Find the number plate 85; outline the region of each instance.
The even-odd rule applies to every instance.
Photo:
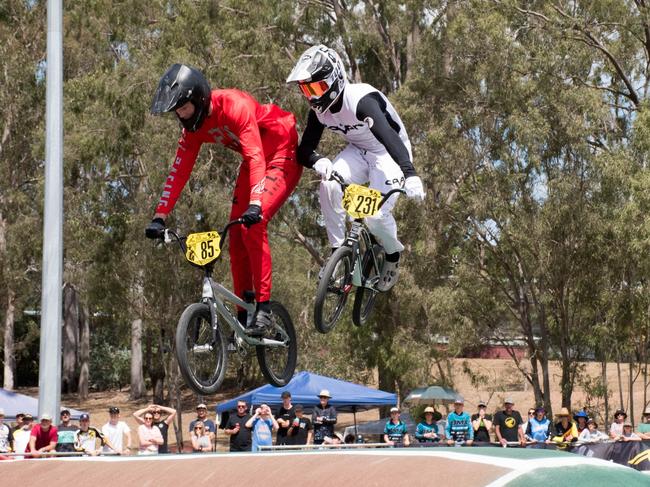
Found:
[[[187,260],[194,264],[201,266],[208,264],[217,258],[220,253],[220,236],[218,232],[214,231],[208,231],[210,232],[195,233],[188,235],[186,242],[186,256]]]
[[[343,207],[352,218],[364,218],[374,216],[379,210],[379,204],[381,200],[381,192],[361,185],[351,184],[345,190],[342,202]]]

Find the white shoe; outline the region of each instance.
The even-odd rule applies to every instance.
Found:
[[[386,261],[384,263],[379,281],[377,285],[377,289],[382,292],[390,290],[397,282],[399,275],[399,262],[390,262]]]

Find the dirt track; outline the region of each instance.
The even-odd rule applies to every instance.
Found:
[[[217,455],[173,457],[150,459],[59,459],[16,461],[5,461],[0,464],[3,486],[41,485],[69,487],[75,485],[116,486],[161,486],[234,485],[243,487],[256,486],[348,486],[435,485],[482,486],[508,473],[508,469],[494,466],[426,456],[396,457],[389,454],[357,455],[333,454],[272,455],[262,454],[234,455],[218,454]]]

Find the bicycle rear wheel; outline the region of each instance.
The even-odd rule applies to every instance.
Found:
[[[373,289],[361,286],[356,288],[353,310],[353,323],[358,326],[363,326],[368,320],[374,308],[375,298],[379,292]],[[367,249],[363,259],[363,278],[364,282],[372,280],[376,280],[383,266],[385,258],[385,253],[383,248],[379,245],[374,245],[373,250],[377,260],[377,268],[373,265],[372,258],[372,253]]]
[[[271,301],[271,325],[269,330],[265,333],[264,337],[278,341],[285,342],[285,346],[281,347],[273,347],[260,345],[256,346],[256,352],[259,365],[263,375],[268,382],[277,387],[283,387],[290,381],[294,373],[297,361],[297,342],[295,330],[290,315],[283,305],[275,301]]]
[[[196,393],[204,395],[213,394],[218,390],[224,379],[227,361],[226,342],[224,337],[219,329],[213,330],[209,308],[207,304],[201,303],[194,303],[187,307],[180,317],[176,332],[176,353],[181,373],[186,382]]]
[[[344,308],[349,293],[352,288],[352,249],[346,246],[342,246],[333,253],[328,260],[323,270],[317,290],[314,308],[314,321],[316,329],[320,332],[326,334],[333,328],[339,319]]]

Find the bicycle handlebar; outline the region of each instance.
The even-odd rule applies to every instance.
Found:
[[[381,193],[382,199],[379,204],[377,208],[381,208],[386,201],[395,193],[401,193],[406,194],[405,190],[401,188],[392,189],[386,193]],[[338,182],[344,191],[350,184],[346,183],[343,177],[336,171],[332,171],[331,175],[329,179]]]
[[[170,229],[165,229],[161,238],[165,243],[172,243],[173,241],[177,241],[183,253],[186,253],[187,249],[185,242],[187,236],[179,236],[177,233]],[[227,223],[221,232],[219,232],[220,238],[220,245],[222,248],[227,238],[227,233],[230,228],[231,227],[238,224],[243,224],[244,220],[242,218],[238,218]]]

